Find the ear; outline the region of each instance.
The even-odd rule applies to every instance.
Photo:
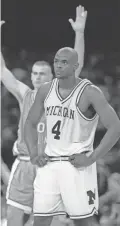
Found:
[[[79,65],[78,61],[74,66],[74,70],[76,71],[78,69]]]

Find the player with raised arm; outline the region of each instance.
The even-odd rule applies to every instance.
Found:
[[[54,60],[54,67],[56,78],[52,82],[42,85],[37,94],[33,105],[28,115],[25,125],[25,140],[29,151],[32,164],[40,166],[38,167],[34,185],[34,226],[39,226],[50,225],[53,216],[57,215],[68,214],[76,226],[93,226],[94,214],[97,214],[98,210],[98,191],[97,184],[96,161],[107,153],[114,145],[120,137],[120,121],[114,110],[109,104],[100,89],[94,85],[87,79],[83,79],[75,78],[75,72],[78,67],[78,56],[76,50],[66,47],[59,50],[56,54]],[[41,117],[41,116],[45,111],[47,130],[47,144],[45,149],[45,153],[38,157],[37,142],[37,136],[36,127]],[[97,148],[93,151],[93,144],[96,130],[99,118],[107,131]]]
[[[24,213],[30,214],[32,210],[33,200],[33,183],[35,176],[36,171],[36,167],[31,164],[28,150],[26,145],[24,141],[24,124],[31,106],[33,104],[36,93],[41,84],[45,82],[51,81],[53,76],[52,74],[51,67],[47,62],[43,61],[38,61],[33,65],[32,70],[31,77],[32,83],[34,87],[34,90],[32,90],[27,86],[21,82],[17,80],[6,66],[2,55],[1,62],[2,81],[6,88],[15,96],[19,103],[21,114],[18,133],[18,139],[15,143],[13,149],[13,153],[18,155],[13,165],[9,182],[7,193],[7,199],[8,209],[7,214],[8,226],[14,226],[12,225],[23,226],[23,221]],[[80,65],[76,73],[76,77],[78,77],[83,66],[84,58],[84,31],[87,13],[82,6],[78,6],[76,10],[76,18],[75,22],[70,20],[72,27],[75,32],[75,48],[77,52],[78,50],[79,60]],[[39,148],[41,148],[42,143],[39,141],[44,140],[44,135],[41,131],[41,124],[38,123],[37,127],[38,133],[38,144]],[[1,25],[5,22],[3,21]],[[44,122],[44,116],[43,119]]]

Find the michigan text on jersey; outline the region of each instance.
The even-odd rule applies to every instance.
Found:
[[[58,106],[50,106],[46,108],[46,116],[51,115],[59,116],[64,117],[68,117],[69,119],[73,119],[74,121],[74,117],[75,111],[66,107]]]

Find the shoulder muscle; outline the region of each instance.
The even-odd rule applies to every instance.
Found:
[[[100,117],[100,119],[102,123],[107,129],[111,126],[116,124],[116,125],[120,123],[119,120],[119,119],[115,111],[112,107],[108,102],[105,97],[103,93],[97,86],[91,85],[86,88],[86,92],[87,98],[89,102],[93,106],[97,113]]]

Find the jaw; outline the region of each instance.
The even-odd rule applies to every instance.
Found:
[[[39,89],[41,85],[41,83],[37,83],[33,82],[34,89]]]

